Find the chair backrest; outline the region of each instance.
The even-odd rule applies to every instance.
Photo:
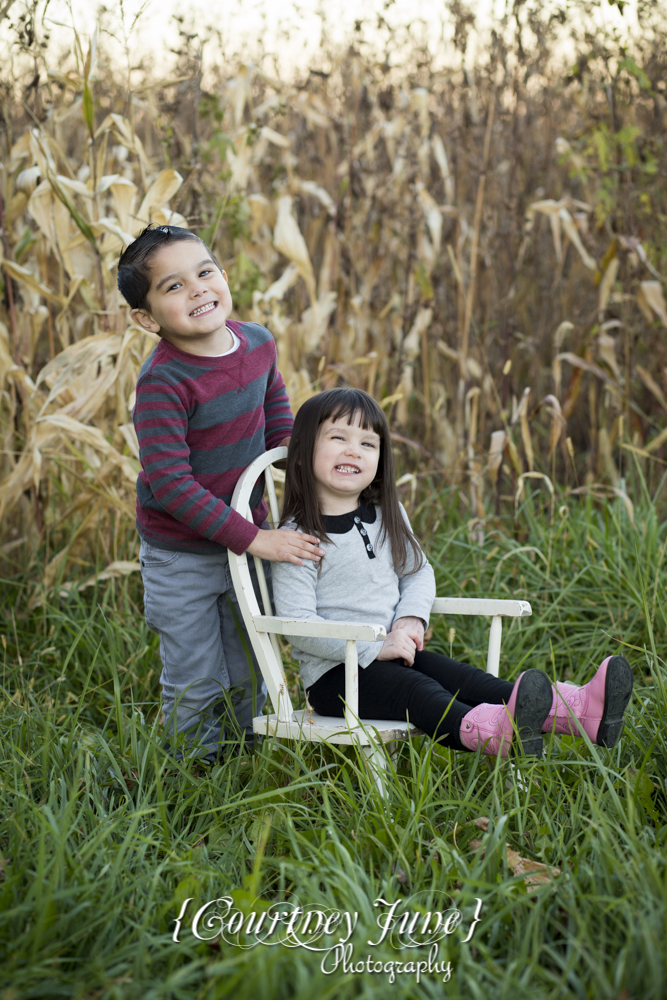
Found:
[[[259,558],[253,556],[261,592],[263,611],[259,606],[252,582],[247,553],[237,555],[229,550],[230,571],[248,635],[255,653],[273,705],[280,721],[287,722],[293,719],[293,709],[283,668],[277,635],[258,632],[253,617],[262,614],[269,615],[273,614],[262,562]],[[251,494],[258,480],[264,474],[273,528],[277,527],[280,517],[274,481],[271,467],[272,463],[285,459],[287,455],[287,448],[281,447],[271,450],[258,457],[249,465],[238,480],[232,499],[231,507],[248,520],[253,521],[249,503]]]

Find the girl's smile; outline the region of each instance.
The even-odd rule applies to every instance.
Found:
[[[380,436],[371,429],[364,428],[360,423],[360,414],[355,414],[352,423],[348,423],[346,416],[335,420],[328,418],[320,426],[313,453],[313,470],[317,494],[323,515],[336,515],[351,512],[359,506],[359,495],[375,480],[380,456]]]

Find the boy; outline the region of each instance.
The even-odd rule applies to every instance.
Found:
[[[252,739],[253,679],[239,631],[242,621],[230,578],[226,548],[267,559],[300,563],[303,558],[318,561],[323,553],[314,537],[285,530],[263,531],[267,512],[261,480],[254,489],[252,524],[229,507],[234,487],[245,467],[266,449],[287,443],[293,421],[283,380],[276,366],[276,347],[269,331],[257,324],[229,321],[232,303],[226,275],[206,244],[185,228],[163,226],[145,229],[119,258],[118,285],[138,325],[162,338],[139,372],[133,418],[139,442],[142,469],[137,480],[137,527],[141,537],[140,560],[145,592],[145,621],[160,636],[163,706],[167,728],[198,737],[203,758],[215,761],[223,735],[221,716],[225,709],[225,692],[229,690],[239,727]],[[255,710],[261,712],[267,694],[263,683],[258,685]]]

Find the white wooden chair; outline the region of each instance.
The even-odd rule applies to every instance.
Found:
[[[246,554],[236,555],[230,549],[229,559],[232,578],[246,628],[274,709],[272,714],[253,718],[253,729],[256,734],[299,740],[358,745],[366,756],[381,794],[386,794],[383,776],[387,756],[380,745],[420,733],[416,727],[394,720],[360,719],[358,713],[358,676],[357,641],[382,641],[386,636],[385,626],[337,621],[317,622],[278,618],[273,612],[261,560],[254,556],[264,610],[262,614],[255,595]],[[321,716],[309,707],[295,712],[289,694],[277,637],[279,634],[346,639],[345,674],[345,719]],[[482,615],[491,618],[486,670],[498,677],[503,617],[522,617],[531,615],[531,605],[526,601],[461,598],[435,598],[432,608],[433,614]],[[287,448],[281,447],[267,452],[251,463],[240,477],[233,495],[232,507],[251,521],[249,502],[252,491],[259,478],[264,474],[273,526],[279,524],[279,511],[271,464],[287,458]]]

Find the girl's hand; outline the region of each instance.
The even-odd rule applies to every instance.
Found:
[[[391,628],[391,633],[400,630],[406,631],[415,644],[418,651],[423,650],[424,626],[422,619],[412,616],[407,616],[396,619]]]
[[[376,659],[381,660],[388,660],[401,659],[409,666],[413,665],[416,648],[416,644],[406,629],[402,629],[394,631],[393,629],[384,641],[381,649]]]
[[[260,529],[252,543],[248,547],[247,551],[251,554],[270,561],[289,562],[302,566],[304,558],[318,563],[325,552],[319,546],[319,540],[315,537],[296,531],[285,529],[272,530]]]

